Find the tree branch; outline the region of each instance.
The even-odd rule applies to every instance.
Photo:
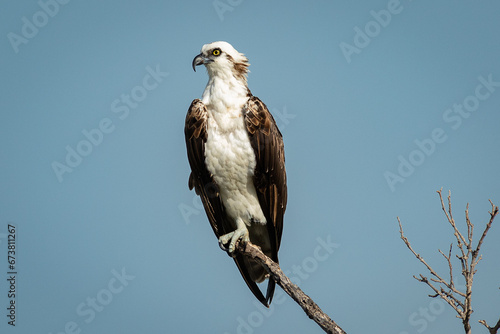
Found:
[[[443,288],[439,289],[432,284],[427,277],[420,274],[420,278],[412,276],[417,280],[428,285],[435,293],[434,295],[429,295],[429,297],[435,297],[439,296],[449,304],[462,318],[463,313],[459,306],[463,308],[463,304],[451,293],[447,293]],[[430,279],[439,284],[443,284],[449,289],[460,294],[462,294],[451,284],[453,283],[448,283],[437,274],[432,267],[430,267],[422,257],[417,253],[413,249],[409,241],[404,235],[401,222],[398,216],[397,218],[400,228],[400,236],[403,241],[408,248],[422,264],[424,264],[432,275],[438,279]]]
[[[453,270],[451,261],[452,249],[452,244],[447,255],[440,250],[440,254],[445,258],[448,264],[450,278],[448,282],[436,273],[430,265],[417,253],[413,249],[408,239],[404,236],[401,221],[397,218],[399,225],[401,238],[407,247],[435,278],[428,278],[420,274],[420,278],[413,276],[417,280],[428,285],[435,293],[429,296],[434,298],[438,296],[447,302],[457,313],[463,324],[466,333],[471,334],[470,318],[473,311],[471,302],[473,279],[476,271],[475,267],[481,259],[480,250],[483,242],[492,224],[495,217],[499,212],[498,207],[493,204],[490,199],[491,208],[490,218],[481,237],[475,249],[472,248],[474,227],[469,217],[469,205],[467,204],[465,212],[465,217],[467,228],[467,239],[458,229],[452,214],[451,197],[450,191],[447,198],[448,206],[445,205],[442,195],[442,189],[438,190],[442,210],[453,229],[453,233],[456,239],[460,255],[456,255],[460,262],[462,270],[461,273],[464,278],[466,290],[464,293],[456,289],[453,278]],[[497,323],[495,327],[489,327],[484,319],[479,322],[487,327],[491,334],[496,334],[500,327],[500,319]],[[434,286],[432,282],[442,285]],[[459,297],[463,297],[463,301],[459,300]]]
[[[486,226],[484,231],[473,254],[473,260],[476,258],[478,254],[482,244],[486,236],[486,235],[490,228],[496,215],[498,214],[499,210],[498,206],[495,206],[490,199],[490,203],[492,207],[492,209],[490,213],[490,219]]]
[[[264,267],[274,281],[294,300],[300,305],[309,318],[315,321],[326,333],[333,334],[346,334],[346,332],[339,326],[326,314],[321,310],[317,304],[296,285],[292,283],[288,277],[283,273],[278,264],[273,261],[268,257],[256,246],[249,242],[245,243],[237,241],[236,250],[245,256],[254,260]]]
[[[500,318],[494,327],[489,327],[486,322],[485,320],[479,320],[479,323],[483,324],[489,331],[490,334],[496,334],[497,332],[500,328]]]

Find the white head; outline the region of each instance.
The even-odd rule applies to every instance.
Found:
[[[201,53],[194,58],[192,64],[194,70],[196,71],[195,67],[204,64],[210,77],[232,75],[246,82],[246,77],[249,64],[247,59],[243,54],[238,52],[233,46],[226,42],[222,41],[220,41],[202,45]]]

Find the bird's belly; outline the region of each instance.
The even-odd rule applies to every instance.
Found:
[[[254,152],[243,124],[232,131],[220,131],[217,129],[211,128],[209,123],[207,140],[205,146],[205,161],[207,168],[212,174],[215,182],[219,188],[222,201],[228,215],[232,221],[239,217],[249,226],[252,221],[265,223],[266,220],[260,206],[253,181],[254,170],[256,163]]]

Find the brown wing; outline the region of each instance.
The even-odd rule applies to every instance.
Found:
[[[286,207],[287,199],[287,192],[284,147],[282,136],[273,117],[267,108],[265,104],[256,97],[252,96],[245,106],[245,119],[250,141],[255,153],[256,159],[254,182],[260,204],[267,221],[267,225],[272,252],[271,257],[274,261],[278,262],[278,255],[283,227],[283,218]],[[275,282],[270,278],[268,286],[266,299],[270,302],[274,292]]]
[[[207,138],[207,109],[200,99],[194,99],[190,106],[186,117],[185,126],[185,135],[188,158],[191,169],[191,173],[189,179],[189,190],[195,188],[196,193],[200,196],[208,218],[214,232],[217,238],[232,231],[233,230],[225,212],[225,209],[220,196],[219,189],[212,176],[206,167],[204,149]],[[267,306],[266,298],[265,298],[255,282],[250,277],[249,270],[245,265],[242,255],[237,254],[234,258],[235,263],[248,286],[253,293],[260,302]]]
[[[190,191],[195,188],[196,193],[200,196],[208,218],[213,230],[217,237],[229,232],[227,230],[230,225],[226,220],[226,216],[224,210],[220,197],[219,190],[212,177],[205,165],[204,147],[207,137],[207,132],[206,128],[207,120],[207,111],[205,106],[200,99],[195,99],[191,104],[186,117],[185,126],[185,135],[188,158],[191,168],[191,172],[188,183]]]

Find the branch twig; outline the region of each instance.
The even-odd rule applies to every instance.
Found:
[[[429,279],[420,273],[420,278],[413,276],[416,280],[427,284],[433,290],[435,294],[429,296],[434,298],[438,296],[447,302],[457,313],[463,324],[466,333],[471,334],[470,317],[473,311],[471,304],[471,300],[473,279],[476,272],[475,267],[481,259],[479,252],[486,235],[499,211],[497,206],[490,201],[491,207],[490,218],[481,237],[475,249],[472,248],[474,226],[469,219],[469,205],[466,206],[465,214],[467,229],[467,238],[459,231],[455,223],[452,212],[451,199],[451,193],[450,191],[447,198],[448,206],[445,205],[442,195],[442,189],[438,190],[442,210],[453,229],[453,233],[456,239],[459,252],[456,256],[459,260],[461,265],[461,273],[465,281],[466,291],[464,293],[456,289],[453,279],[453,270],[451,261],[452,249],[451,243],[448,255],[439,250],[440,254],[445,258],[448,264],[450,278],[448,282],[438,275],[430,265],[417,253],[413,249],[408,239],[404,236],[401,221],[397,218],[400,229],[400,237],[408,248],[422,264],[424,264],[433,277]],[[500,327],[500,318],[495,327],[489,327],[484,320],[478,321],[482,324],[487,327],[491,334],[496,334]],[[458,300],[460,296],[464,300]],[[438,286],[432,284],[437,282]]]
[[[317,304],[296,285],[292,283],[288,277],[283,273],[278,264],[273,261],[268,257],[256,246],[249,242],[245,243],[239,241],[236,246],[237,251],[246,256],[256,261],[265,268],[270,275],[283,290],[294,300],[301,306],[305,313],[321,327],[326,333],[333,334],[346,334],[346,332],[339,326],[325,313],[321,310]]]
[[[500,318],[494,327],[489,327],[486,322],[485,320],[479,320],[479,323],[483,324],[488,330],[489,330],[490,334],[496,334],[497,332],[500,328]]]

